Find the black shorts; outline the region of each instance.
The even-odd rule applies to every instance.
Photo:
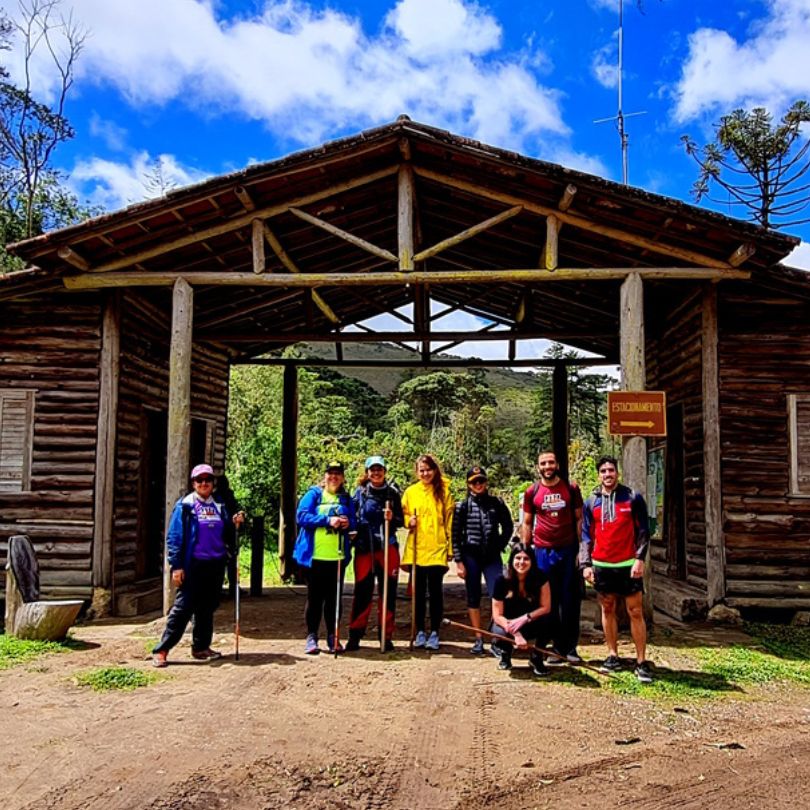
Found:
[[[643,592],[643,577],[634,578],[630,576],[632,566],[608,567],[593,565],[594,577],[594,587],[597,593],[609,595],[610,594],[625,596]]]

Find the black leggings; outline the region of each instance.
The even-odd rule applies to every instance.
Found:
[[[415,585],[414,592],[415,598],[416,630],[424,632],[426,628],[425,623],[428,593],[430,601],[430,622],[432,631],[438,633],[440,629],[443,616],[443,579],[448,569],[444,566],[421,566],[415,565]]]
[[[338,561],[313,560],[310,569],[304,569],[308,589],[305,616],[308,634],[318,635],[322,617],[327,629],[327,637],[335,634],[335,617],[338,593],[342,594],[343,581],[345,573],[345,565],[341,562],[340,569],[340,588],[337,583]]]

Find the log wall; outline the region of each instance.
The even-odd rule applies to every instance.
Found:
[[[667,297],[668,306],[647,322],[655,325],[647,339],[647,388],[666,391],[667,406],[681,404],[683,408],[684,489],[686,562],[686,582],[706,592],[706,553],[705,508],[703,481],[703,428],[701,366],[702,296],[698,285],[685,286]],[[654,574],[665,577],[674,562],[668,558],[667,537],[653,542],[651,552]]]
[[[31,538],[40,564],[42,597],[91,597],[94,484],[99,386],[99,359],[101,344],[101,297],[89,296],[36,297],[3,303],[0,321],[0,388],[35,391],[30,491],[0,493],[0,554],[5,562],[8,537],[22,532]]]
[[[734,605],[810,609],[810,498],[790,495],[790,456],[787,394],[810,395],[810,302],[788,297],[775,290],[720,286],[719,327],[720,396],[724,533],[726,550],[727,602]]]

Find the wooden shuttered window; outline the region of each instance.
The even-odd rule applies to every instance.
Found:
[[[790,494],[810,496],[810,395],[789,394],[788,399],[788,407],[790,446]]]
[[[30,482],[34,413],[34,391],[0,389],[0,492],[17,492],[30,490]]]

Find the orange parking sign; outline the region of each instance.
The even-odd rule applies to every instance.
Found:
[[[666,396],[664,391],[610,391],[608,395],[608,427],[610,435],[666,436]]]

